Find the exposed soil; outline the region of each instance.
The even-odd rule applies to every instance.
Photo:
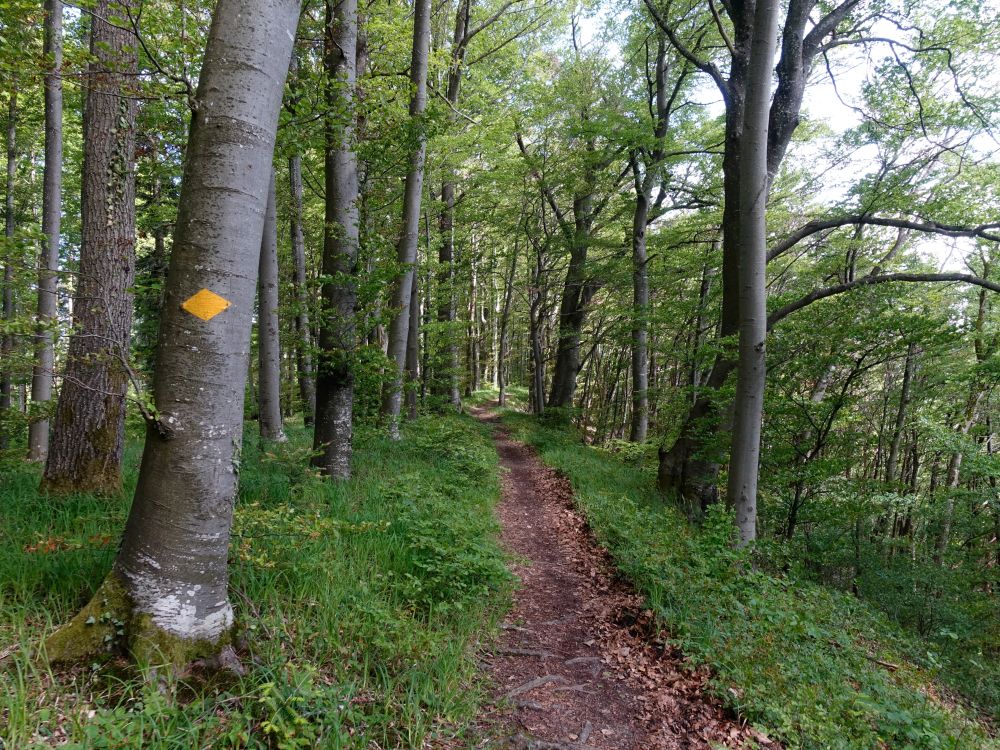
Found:
[[[765,736],[726,713],[717,700],[706,693],[707,672],[692,670],[678,653],[658,639],[651,613],[643,608],[642,598],[616,575],[607,553],[598,546],[582,518],[572,507],[572,490],[567,480],[542,464],[528,447],[512,439],[488,411],[473,410],[478,418],[496,424],[495,441],[504,473],[502,502],[497,506],[504,546],[516,557],[512,566],[520,581],[513,608],[487,664],[494,687],[493,717],[504,729],[503,747],[519,750],[661,750],[759,747],[778,748]]]

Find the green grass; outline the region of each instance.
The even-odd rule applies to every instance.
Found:
[[[356,441],[355,479],[341,487],[313,477],[305,468],[309,440],[303,428],[290,428],[291,443],[262,452],[248,433],[231,553],[233,600],[246,633],[248,675],[229,684],[152,683],[117,661],[53,673],[31,658],[43,635],[82,605],[110,567],[131,494],[108,501],[86,496],[52,499],[37,496],[37,468],[19,464],[7,469],[0,492],[0,652],[13,647],[15,653],[0,670],[0,747],[22,749],[59,744],[72,748],[415,748],[437,740],[458,748],[485,695],[474,662],[478,638],[491,630],[507,607],[511,580],[497,543],[492,507],[499,495],[497,459],[487,430],[469,418],[428,417],[406,425],[403,443],[394,444],[371,431],[361,430]],[[134,485],[139,445],[130,445],[126,484]]]
[[[543,426],[529,416],[507,413],[503,418],[519,438],[537,447],[543,460],[566,475],[574,487],[577,503],[601,543],[607,547],[619,568],[647,598],[660,623],[693,664],[708,664],[712,671],[711,689],[731,708],[792,749],[983,750],[1000,747],[967,710],[940,696],[934,673],[911,658],[928,650],[924,641],[905,633],[867,603],[813,583],[754,571],[732,548],[732,521],[724,511],[714,512],[701,531],[693,531],[677,512],[665,506],[654,494],[654,457],[631,450],[617,453],[585,447],[573,432]]]

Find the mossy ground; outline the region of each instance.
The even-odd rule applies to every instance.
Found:
[[[0,498],[0,654],[9,654],[0,671],[0,747],[26,749],[54,746],[73,748],[320,748],[419,747],[434,741],[461,748],[484,695],[474,649],[505,611],[511,581],[497,544],[492,507],[500,494],[496,456],[487,430],[466,416],[426,417],[405,425],[403,442],[393,443],[366,427],[356,435],[355,480],[340,486],[315,477],[308,468],[309,436],[301,426],[289,425],[290,443],[261,448],[250,424],[243,453],[241,486],[231,550],[231,597],[236,608],[244,676],[204,683],[198,673],[182,676],[160,670],[155,681],[122,658],[87,659],[71,667],[50,666],[37,659],[40,642],[91,601],[94,623],[67,632],[62,646],[70,651],[82,631],[84,647],[123,637],[125,620],[112,614],[114,597],[94,596],[110,570],[135,479],[140,445],[130,441],[126,463],[126,492],[116,498],[38,496],[39,467],[17,461],[6,467]],[[150,666],[172,660],[170,654],[147,655]]]

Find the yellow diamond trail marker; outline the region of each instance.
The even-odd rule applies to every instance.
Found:
[[[230,301],[207,289],[203,288],[180,305],[186,311],[204,321],[208,321],[226,309],[231,305]]]

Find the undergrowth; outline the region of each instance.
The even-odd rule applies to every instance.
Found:
[[[503,420],[519,438],[537,447],[543,461],[566,475],[573,485],[577,503],[600,542],[609,550],[619,568],[645,596],[669,637],[694,664],[708,664],[712,671],[711,688],[725,704],[792,748],[832,750],[983,750],[1000,747],[971,713],[940,693],[935,665],[914,658],[928,652],[925,642],[905,633],[869,605],[853,597],[807,581],[755,571],[733,545],[733,523],[725,509],[715,509],[701,530],[695,531],[655,495],[655,459],[634,452],[600,450],[584,446],[573,431],[545,426],[525,415],[506,413]]]
[[[0,747],[21,750],[59,745],[68,748],[320,748],[421,747],[433,741],[464,747],[463,735],[484,697],[476,675],[475,642],[505,611],[511,583],[497,539],[492,507],[499,495],[497,460],[487,429],[466,417],[425,417],[406,426],[402,443],[393,443],[365,429],[356,436],[355,479],[340,487],[315,477],[306,468],[310,442],[304,429],[290,427],[291,443],[260,449],[256,436],[247,433],[231,555],[232,596],[244,629],[246,677],[222,683],[148,681],[118,660],[53,673],[33,657],[43,636],[81,607],[109,569],[134,485],[140,445],[129,446],[126,495],[115,499],[39,497],[37,468],[16,464],[5,473],[0,493],[0,653],[14,652],[0,668]]]

